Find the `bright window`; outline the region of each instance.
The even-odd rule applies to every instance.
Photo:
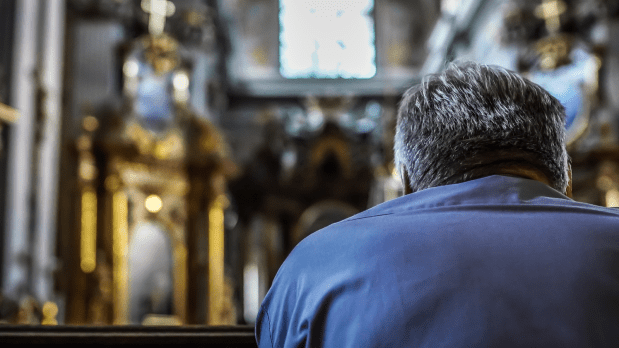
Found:
[[[280,0],[279,20],[280,24],[280,73],[286,78],[372,78],[376,73],[375,27],[373,16],[374,0]]]

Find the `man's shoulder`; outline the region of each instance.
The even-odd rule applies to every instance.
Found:
[[[288,257],[288,263],[293,263],[295,268],[305,265],[311,270],[316,270],[320,264],[317,259],[332,260],[336,256],[342,260],[355,258],[363,255],[368,258],[374,256],[378,247],[389,248],[394,243],[403,243],[412,240],[430,242],[435,239],[441,239],[441,244],[453,242],[443,234],[450,230],[467,229],[467,234],[488,233],[481,226],[491,226],[500,225],[508,216],[518,222],[508,226],[502,226],[502,231],[512,230],[517,233],[526,226],[535,229],[542,225],[548,228],[567,231],[574,230],[581,230],[586,226],[619,226],[619,209],[603,207],[575,201],[565,196],[541,183],[501,177],[492,177],[454,185],[448,185],[425,190],[397,198],[383,203],[343,220],[332,224],[309,235],[296,246]]]
[[[325,334],[329,329],[336,333],[332,337],[347,329],[353,318],[372,318],[372,322],[383,322],[387,319],[399,318],[398,323],[410,323],[411,316],[428,314],[420,304],[436,302],[445,305],[444,299],[456,295],[473,301],[493,298],[477,294],[498,289],[527,305],[529,293],[534,292],[537,299],[545,288],[543,303],[549,303],[573,293],[572,286],[585,274],[588,285],[607,266],[609,251],[619,249],[619,210],[577,202],[536,183],[522,183],[515,179],[491,178],[490,179],[428,190],[394,199],[310,234],[295,247],[282,266],[263,304],[263,313],[269,313],[274,341]],[[437,311],[430,311],[437,316],[436,324],[454,317],[454,323],[460,323],[461,315],[443,316]],[[325,323],[329,315],[329,326],[308,328],[305,323],[312,322]],[[525,292],[513,284],[531,284],[534,289]],[[452,313],[464,311],[458,303]],[[381,295],[376,298],[368,298],[368,294]],[[562,302],[556,308],[568,308]],[[413,293],[419,296],[400,296]],[[390,300],[381,303],[377,298]],[[385,303],[393,306],[386,310]],[[485,308],[491,312],[495,306]]]

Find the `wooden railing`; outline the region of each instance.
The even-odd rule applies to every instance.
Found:
[[[218,348],[229,347],[256,347],[253,327],[249,326],[210,327],[206,326],[173,327],[133,326],[103,326],[99,327],[85,326],[24,326],[0,325],[0,346],[7,344],[81,344],[126,345],[159,344],[170,344],[176,347],[188,345],[204,347],[214,347]]]

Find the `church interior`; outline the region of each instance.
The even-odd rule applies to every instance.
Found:
[[[455,60],[470,60],[507,67],[543,86],[566,107],[567,142],[573,173],[573,199],[607,207],[619,207],[619,97],[619,24],[619,0],[141,0],[1,0],[0,9],[0,326],[17,326],[252,326],[264,297],[281,263],[300,240],[322,227],[404,194],[393,166],[393,134],[399,99],[406,89]]]

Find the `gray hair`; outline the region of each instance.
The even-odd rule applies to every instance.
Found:
[[[504,68],[467,62],[451,64],[444,72],[427,76],[418,84],[405,92],[399,106],[394,147],[395,164],[401,175],[407,175],[413,192],[432,187],[462,182],[489,175],[500,173],[499,169],[514,166],[536,169],[545,174],[553,188],[565,194],[569,180],[569,159],[565,144],[565,110],[559,101],[538,85]]]

